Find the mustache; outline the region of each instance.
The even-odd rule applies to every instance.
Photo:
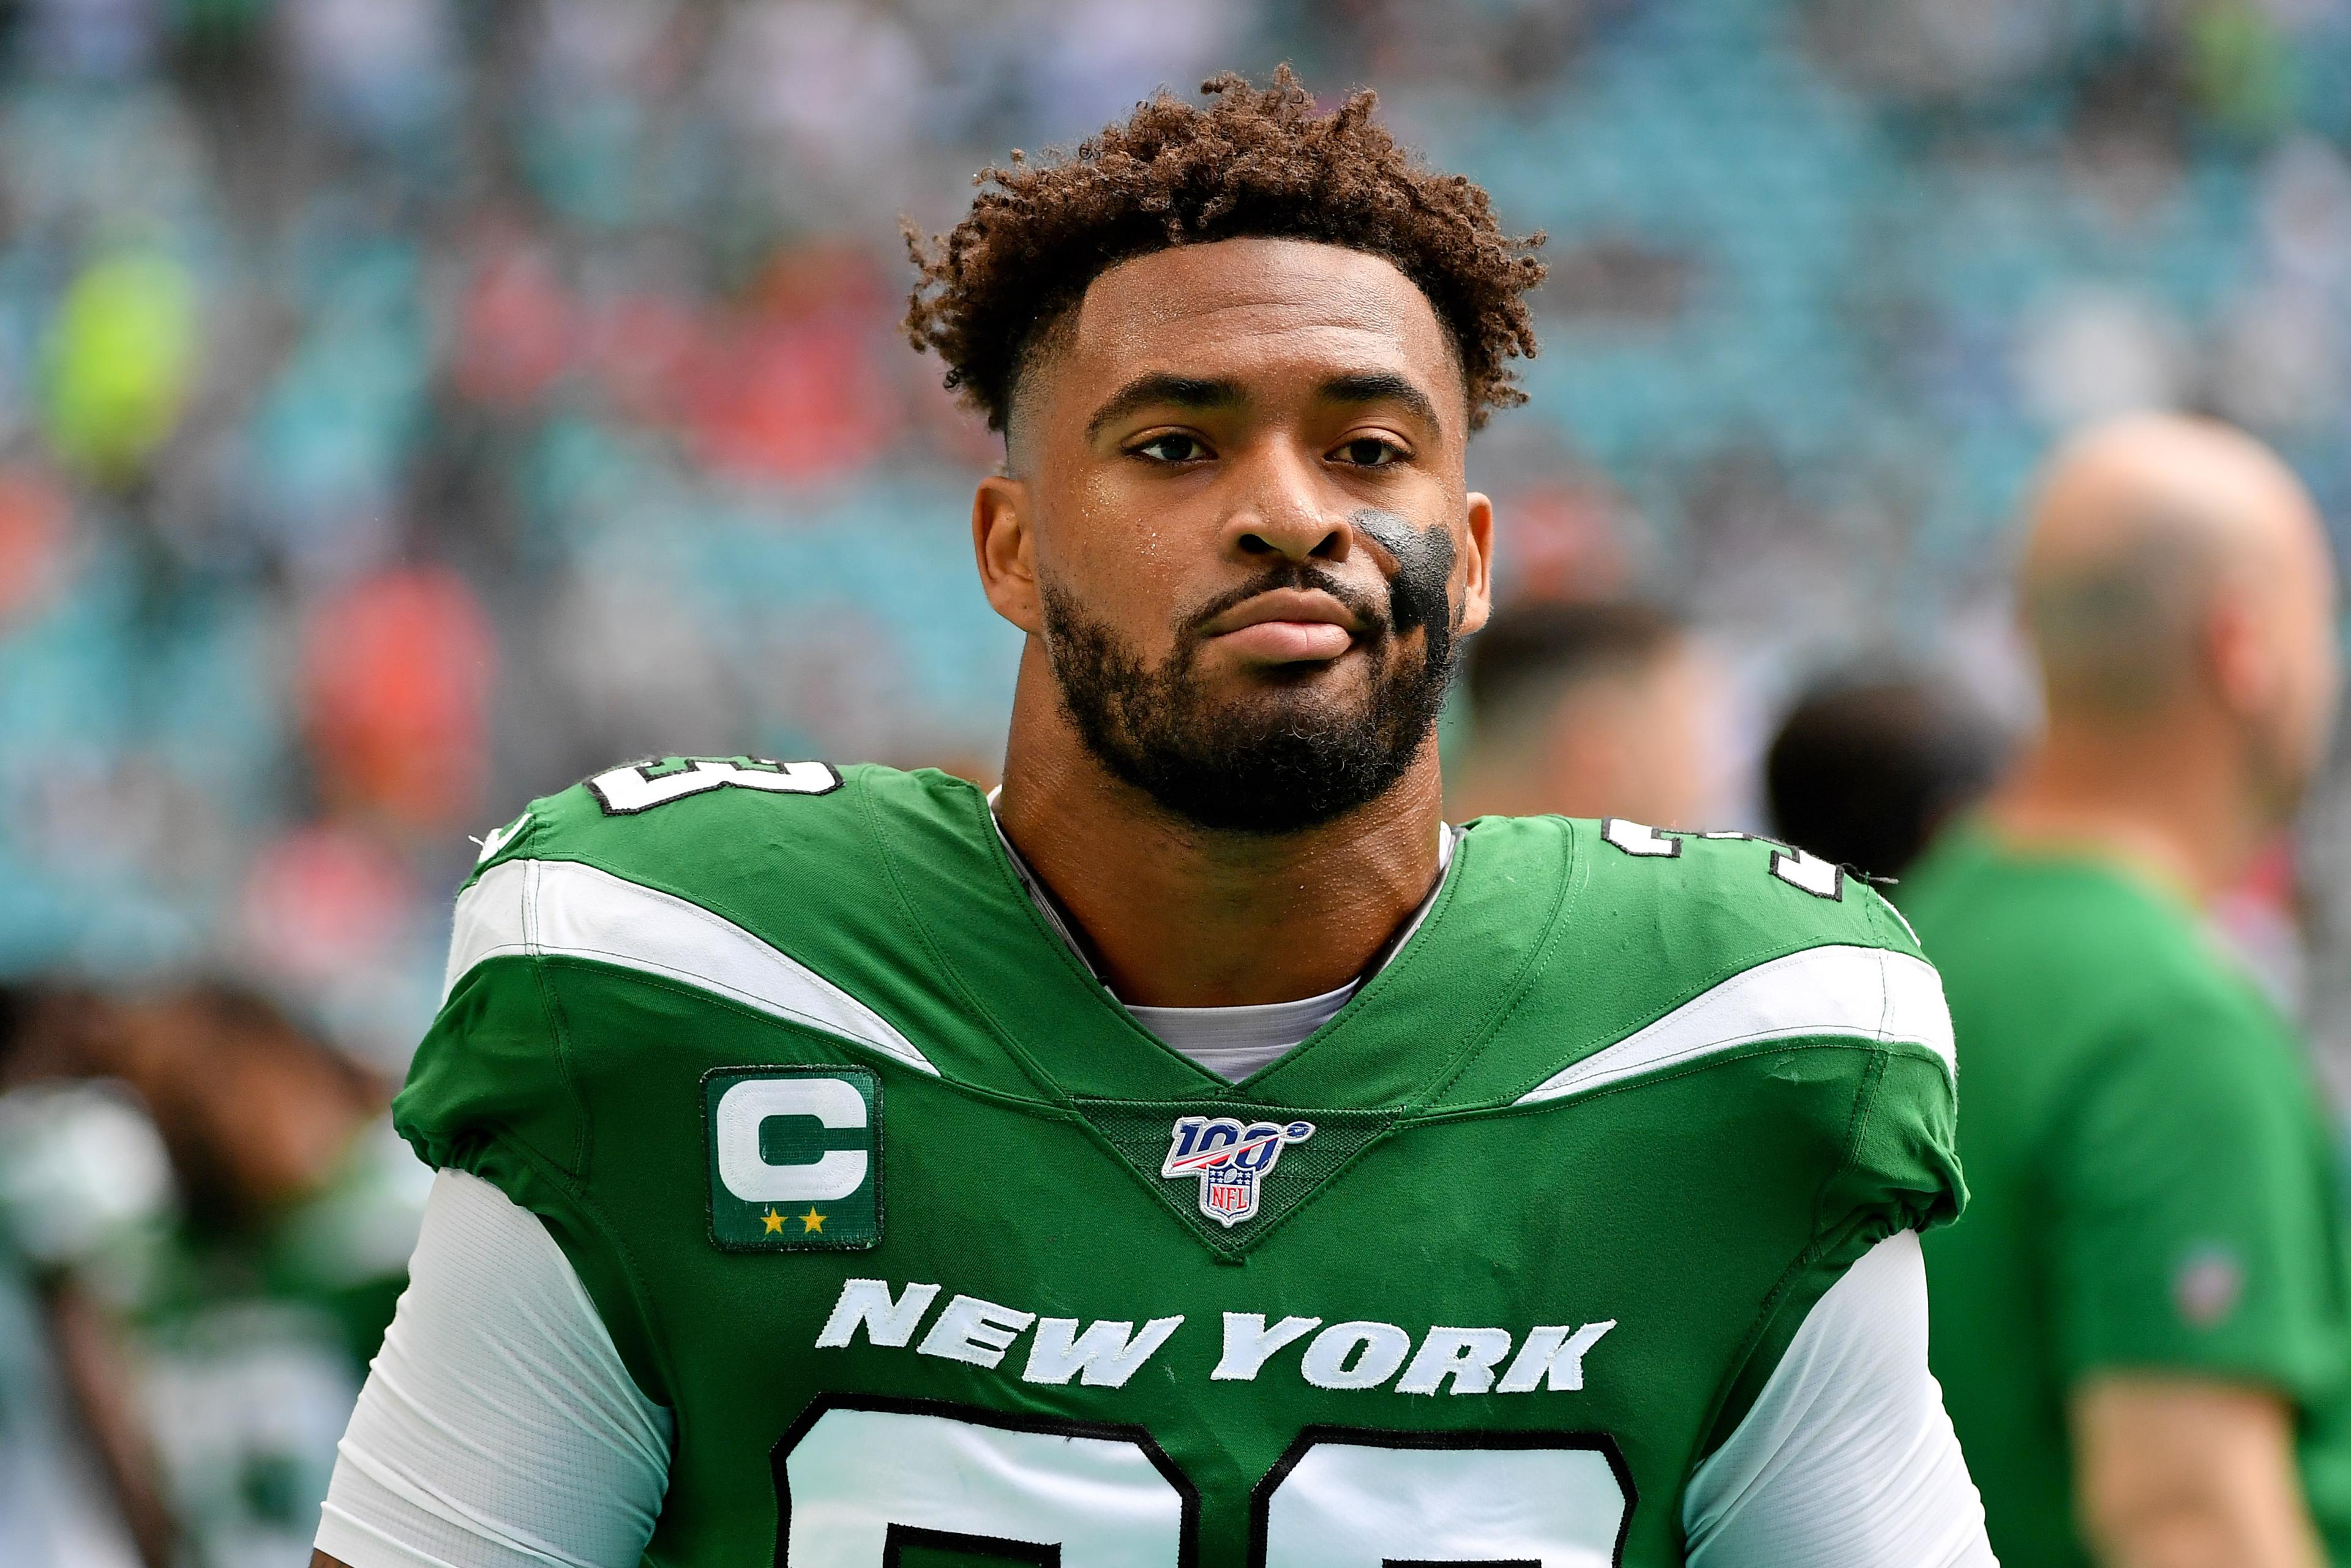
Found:
[[[1203,627],[1236,606],[1269,591],[1284,589],[1322,591],[1340,602],[1361,621],[1367,634],[1383,638],[1394,632],[1387,594],[1368,591],[1311,562],[1286,562],[1270,569],[1255,580],[1213,597],[1179,620],[1187,646],[1204,640]]]

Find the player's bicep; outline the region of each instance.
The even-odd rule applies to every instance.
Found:
[[[1683,1515],[1691,1568],[1758,1568],[1792,1563],[1837,1563],[1845,1568],[1991,1568],[1982,1510],[1927,1361],[1928,1315],[1925,1270],[1916,1233],[1889,1236],[1859,1260],[1815,1303],[1740,1425],[1693,1475],[1685,1494]]]
[[[549,1560],[607,1568],[629,1568],[638,1562],[663,1502],[674,1436],[674,1418],[635,1386],[570,1264],[537,1218],[481,1178],[445,1169],[435,1180],[410,1280],[342,1442],[316,1543],[321,1561],[346,1568],[542,1568]]]

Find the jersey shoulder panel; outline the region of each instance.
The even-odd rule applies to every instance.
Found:
[[[1024,1099],[1039,1092],[1034,1075],[989,1016],[1062,1019],[1102,1011],[1095,985],[1042,923],[998,845],[986,799],[970,784],[937,772],[737,758],[663,758],[609,770],[541,800],[493,834],[458,897],[441,1014],[415,1058],[401,1103],[402,1129],[434,1163],[447,1163],[461,1136],[534,1134],[534,1150],[566,1171],[580,1172],[602,1112],[641,1086],[663,1039],[692,1038],[741,1063],[840,1061],[913,1071]],[[941,955],[936,932],[959,929],[1007,959],[1028,989],[1006,1004],[1001,976],[972,977]]]
[[[917,823],[966,846],[988,829],[986,803],[969,785],[942,776],[737,758],[667,758],[613,770],[538,800],[491,836],[457,899],[444,998],[394,1104],[395,1125],[428,1164],[478,1175],[542,1218],[573,1261],[632,1367],[650,1387],[659,1385],[626,1242],[628,1172],[641,1164],[634,1120],[648,1099],[665,1103],[708,1070],[839,1064],[874,1072],[941,1076],[942,1063],[982,1061],[1008,1072],[957,1019],[953,991],[935,976],[877,846],[880,834]],[[986,876],[988,854],[967,852],[967,881]]]
[[[512,956],[591,964],[674,982],[731,1004],[805,1024],[931,1070],[912,1037],[938,1021],[954,1030],[958,1014],[929,1017],[955,988],[916,910],[942,906],[931,921],[984,927],[1000,943],[1035,942],[1042,927],[999,846],[986,799],[971,784],[938,772],[737,758],[664,758],[606,770],[569,789],[532,801],[522,816],[493,833],[460,894],[444,996],[454,1002],[465,977]]]
[[[587,1001],[630,988],[669,1007],[714,1009],[935,1071],[904,1011],[923,988],[919,946],[876,849],[877,822],[921,818],[968,840],[974,808],[986,832],[986,804],[969,786],[940,775],[740,758],[655,759],[612,769],[545,798],[490,835],[457,900],[442,1009],[416,1056],[402,1099],[402,1127],[434,1163],[449,1163],[458,1128],[496,1126],[567,1171],[584,1159],[583,1083],[632,1070],[610,1042],[629,1033],[595,1027],[621,1003]],[[574,980],[559,988],[545,971],[551,962]]]
[[[758,757],[659,757],[608,770],[537,800],[483,841],[480,862],[458,892],[441,1013],[418,1065],[436,1058],[435,1037],[467,1038],[477,1059],[496,1039],[533,1034],[558,1054],[569,1035],[537,972],[539,960],[587,965],[847,1039],[923,1068],[929,1064],[901,1028],[858,994],[861,958],[904,950],[906,925],[875,846],[872,795],[883,795],[897,815],[950,812],[952,797],[977,793],[957,779],[817,762],[769,762]],[[519,1062],[501,1062],[500,1082],[520,1082]]]
[[[1897,914],[1859,878],[1770,840],[1661,832],[1632,822],[1547,820],[1573,841],[1572,889],[1556,943],[1505,1028],[1447,1095],[1454,1104],[1504,1103],[1515,1113],[1584,1106],[1667,1089],[1677,1114],[1701,1117],[1727,1146],[1750,1148],[1777,1170],[1798,1171],[1823,1232],[1850,1231],[1843,1249],[1906,1225],[1928,1226],[1954,1218],[1965,1198],[1956,1155],[1956,1076],[1952,1031],[1939,978]],[[1479,825],[1499,847],[1531,838],[1540,820]]]
[[[1670,833],[1623,821],[1529,819],[1479,823],[1468,842],[1499,851],[1486,864],[1534,892],[1533,858],[1544,841],[1570,841],[1569,895],[1538,979],[1449,1096],[1471,1113],[1520,1118],[1520,1158],[1539,1162],[1551,1148],[1584,1159],[1599,1149],[1639,1165],[1648,1181],[1703,1183],[1741,1207],[1743,1228],[1776,1279],[1722,1405],[1717,1437],[1735,1425],[1813,1302],[1876,1242],[1899,1229],[1925,1229],[1955,1218],[1966,1197],[1957,1155],[1953,1039],[1938,977],[1892,907],[1858,878],[1782,844],[1744,836]]]
[[[1583,858],[1592,896],[1638,919],[1650,919],[1699,941],[1701,951],[1741,950],[1757,941],[1785,946],[1856,943],[1918,955],[1918,942],[1903,918],[1865,879],[1802,849],[1765,837],[1741,832],[1698,832],[1655,829],[1620,817],[1574,823],[1587,847]]]
[[[1569,865],[1567,903],[1539,976],[1514,1016],[1516,1027],[1483,1057],[1459,1090],[1536,1101],[1583,1093],[1750,1053],[1768,1043],[1814,1037],[1921,1052],[1950,1070],[1950,1030],[1938,979],[1898,914],[1859,878],[1789,847],[1750,836],[1668,833],[1621,820],[1489,819],[1475,824],[1468,842],[1479,874],[1537,892],[1539,859]]]
[[[531,800],[518,818],[487,836],[468,886],[500,863],[525,859],[568,859],[686,896],[726,897],[730,873],[756,860],[762,869],[789,873],[857,862],[868,854],[860,789],[891,769],[804,761],[784,762],[740,756],[730,758],[655,758],[609,768],[560,791]],[[789,817],[776,810],[789,799]]]
[[[559,793],[533,801],[521,818],[491,837],[466,894],[520,862],[566,867],[538,873],[610,888],[615,882],[683,902],[860,992],[905,972],[902,956],[923,949],[915,907],[942,906],[953,919],[995,925],[1034,925],[1033,913],[999,845],[987,801],[970,783],[930,768],[909,773],[879,766],[737,758],[663,758],[607,770]],[[880,974],[858,977],[877,954],[889,956]]]

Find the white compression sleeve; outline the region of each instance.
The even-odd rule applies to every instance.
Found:
[[[630,1375],[569,1260],[535,1217],[481,1178],[444,1169],[434,1180],[406,1290],[340,1446],[316,1546],[353,1568],[634,1568],[651,1534],[665,1492],[674,1425],[670,1412],[646,1398]]]
[[[1693,1476],[1683,1502],[1690,1568],[1994,1568],[1982,1511],[1928,1362],[1928,1306],[1923,1257],[1915,1232],[1888,1237],[1856,1262],[1814,1305],[1740,1426]]]

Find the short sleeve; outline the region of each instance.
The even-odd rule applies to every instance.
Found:
[[[1711,1454],[1747,1415],[1814,1306],[1859,1260],[1889,1238],[1952,1223],[1968,1198],[1957,1151],[1957,1119],[1949,1019],[1938,977],[1923,960],[1889,951],[1882,960],[1889,976],[1908,972],[1912,995],[1889,982],[1881,998],[1882,1034],[1901,1034],[1866,1053],[1840,1053],[1834,1071],[1852,1076],[1850,1094],[1816,1102],[1814,1136],[1834,1144],[1839,1164],[1814,1196],[1811,1242],[1795,1257],[1727,1386],[1704,1450]],[[1825,1064],[1802,1056],[1775,1063],[1772,1077],[1790,1080]]]
[[[323,1508],[318,1548],[354,1568],[622,1568],[638,1563],[663,1504],[674,1436],[674,1418],[637,1389],[569,1263],[536,1218],[485,1181],[446,1171],[436,1178],[405,1294],[354,1410]]]
[[[1750,1565],[1834,1563],[1846,1568],[1992,1568],[1982,1508],[1928,1365],[1927,1280],[1916,1235],[1901,1231],[1875,1245],[1819,1300],[1738,1430],[1692,1476],[1682,1503],[1690,1568],[1747,1568]]]
[[[543,970],[534,887],[542,863],[518,852],[538,833],[549,802],[541,800],[503,839],[457,898],[444,998],[393,1104],[394,1125],[428,1166],[479,1177],[538,1218],[585,1285],[632,1372],[653,1398],[666,1398],[666,1385],[638,1285],[588,1184],[591,1146],[590,1121],[565,1019]]]
[[[1871,1243],[1901,1230],[1925,1231],[1958,1219],[1968,1197],[1959,1155],[1959,1092],[1956,1042],[1942,980],[1900,915],[1880,894],[1853,880],[1847,888],[1877,946],[1880,1049],[1855,1106],[1844,1173],[1823,1195],[1823,1216],[1834,1226],[1841,1210],[1860,1219],[1860,1235]]]
[[[2049,1273],[2060,1372],[2070,1381],[2100,1370],[2155,1369],[2256,1382],[2307,1396],[2337,1375],[2346,1325],[2326,1145],[2309,1084],[2287,1039],[2250,997],[2192,996],[2141,1016],[2097,1060],[2046,1144],[2051,1207]]]
[[[538,862],[512,857],[532,830],[526,826],[500,846],[502,857],[476,872],[456,900],[442,1008],[413,1059],[408,1080],[394,1103],[395,1125],[429,1165],[496,1176],[475,1167],[480,1148],[494,1135],[517,1146],[546,1168],[575,1176],[585,1166],[585,1115],[575,1090],[559,1018],[550,1003],[535,956],[532,890]]]

